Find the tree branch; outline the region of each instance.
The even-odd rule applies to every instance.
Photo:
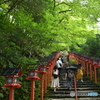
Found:
[[[56,4],[55,0],[52,1],[54,1],[54,9],[56,5],[55,4]]]
[[[66,11],[61,11],[58,13],[64,13],[69,11],[73,11],[71,10],[64,10]]]
[[[59,24],[60,23],[65,19],[63,18],[59,20]]]
[[[19,3],[23,1],[20,1],[16,0],[10,8],[7,13],[8,13],[12,10],[14,10],[12,9],[16,7],[15,6],[19,4]]]

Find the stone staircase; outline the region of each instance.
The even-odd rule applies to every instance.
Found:
[[[60,86],[55,93],[52,88],[49,87],[48,89],[49,93],[46,93],[49,95],[44,96],[47,98],[49,98],[45,100],[75,100],[75,98],[70,96],[70,90],[66,87],[64,86],[65,80],[63,79],[65,74],[65,70],[66,71],[64,67],[61,72],[60,82]],[[74,91],[74,89],[73,87],[71,91]]]
[[[79,100],[100,100],[100,86],[98,86],[91,81],[90,81],[88,77],[84,76],[84,82],[81,82],[79,81],[77,82],[77,91],[81,94],[78,96]],[[96,94],[94,94],[95,96],[92,96],[91,92],[93,93],[94,92],[98,94],[98,96],[96,96]],[[88,95],[91,95],[91,96],[88,96]],[[87,95],[87,94],[89,94]]]
[[[100,100],[100,90],[100,86],[96,86],[92,81],[90,81],[88,77],[84,76],[84,82],[79,81],[81,80],[77,81],[77,90],[79,94],[78,99],[79,100]],[[65,80],[63,79],[64,77],[65,71],[66,71],[64,67],[62,70],[62,73],[60,79],[60,89],[59,87],[55,93],[52,88],[50,88],[49,86],[47,95],[45,95],[45,98],[49,98],[45,100],[75,100],[75,96],[71,96],[71,92],[75,92],[73,91],[75,90],[73,86],[72,90],[70,90],[66,87],[64,86]],[[86,93],[90,93],[91,92],[97,92],[99,95],[97,96],[87,96]]]

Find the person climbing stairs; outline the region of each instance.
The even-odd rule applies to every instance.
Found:
[[[78,97],[78,100],[100,100],[100,86],[98,86],[88,79],[90,78],[86,76],[84,76],[83,80],[85,81],[83,82],[79,81],[81,80],[77,81],[76,82],[77,91],[78,93],[77,92]],[[56,89],[58,90],[55,92],[54,92],[52,88],[49,87],[48,90],[49,94],[44,97],[49,98],[46,100],[75,100],[75,95],[76,93],[74,92],[75,90],[74,86],[70,91],[67,87],[64,86],[65,80],[63,79],[64,77],[64,75],[66,71],[65,66],[62,70],[61,74],[60,83],[60,87]],[[93,96],[92,94],[95,93],[94,95],[96,96]]]

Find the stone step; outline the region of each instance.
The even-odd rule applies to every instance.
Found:
[[[86,85],[81,84],[83,85],[77,85],[77,87],[98,87],[96,88],[100,87],[100,86],[96,86],[92,84],[90,85],[86,84]]]
[[[81,82],[76,82],[76,84],[88,84],[86,83],[90,84],[94,84],[92,82],[86,81],[83,82],[79,81]],[[61,80],[60,83],[65,83],[65,80]]]
[[[84,90],[97,90],[97,88],[95,87],[83,87],[85,88],[81,87],[83,88],[79,87],[76,89],[81,91]],[[62,91],[61,90],[65,91],[69,89],[66,87],[61,87],[56,89],[58,90]],[[72,89],[74,90],[74,86]],[[99,89],[98,88],[98,90],[99,90]]]
[[[75,100],[75,98],[59,98],[53,99],[55,98],[51,98],[47,100]],[[100,100],[100,98],[90,98],[92,99],[88,98],[80,98],[77,100]]]
[[[73,97],[70,96],[72,95],[68,94],[54,94],[56,95],[49,96],[47,97],[52,98],[75,98],[75,96]],[[89,98],[89,100],[90,100],[94,98],[95,100],[95,98],[100,100],[100,95],[98,96],[90,96],[80,95],[82,96],[78,96],[78,98]]]
[[[78,93],[86,93],[89,92],[87,93],[93,92],[97,92],[100,96],[100,91],[96,90],[84,90],[82,91],[78,91]],[[65,94],[63,93],[68,94],[70,93],[70,91],[70,90],[65,91],[61,90],[57,90],[55,94],[57,93],[61,94]],[[73,88],[71,91],[74,91]],[[53,90],[52,91],[53,93]]]
[[[97,88],[93,87],[86,87],[82,88],[80,87],[76,89],[81,90],[97,90]]]
[[[71,91],[67,88],[57,88],[56,92],[62,92],[62,90],[65,94],[65,92],[69,92]],[[52,92],[55,90],[52,89],[48,89]],[[73,89],[75,88],[71,89],[73,91],[76,89]]]
[[[100,98],[78,98],[78,100],[100,100]],[[66,100],[67,100],[67,99],[66,98]]]
[[[50,98],[47,100],[75,100],[75,98],[59,98],[53,99],[55,98]]]
[[[100,86],[90,85],[77,85],[78,88],[82,88],[86,87],[84,88],[92,87],[97,89],[100,88]],[[60,87],[67,88],[63,85],[65,84],[60,84]]]
[[[47,100],[75,100],[75,98],[59,98],[53,99],[55,98],[50,98]],[[96,98],[92,97],[94,98],[78,98],[78,100],[100,100],[100,98]]]
[[[54,96],[52,95],[53,96],[48,96],[48,98],[55,98],[53,99],[62,98],[74,98],[76,97],[72,97],[68,94],[64,94],[62,95],[58,94],[54,94]]]
[[[75,98],[75,96],[73,97],[70,96],[72,95],[68,94],[55,94],[51,96],[48,96],[48,98],[57,98],[55,99],[59,98]],[[99,99],[100,100],[100,95],[98,96],[88,96],[82,95],[84,96],[78,96],[79,99],[86,98],[86,99],[89,98],[88,100],[95,99]]]

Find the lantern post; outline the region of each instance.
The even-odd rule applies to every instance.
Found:
[[[2,75],[3,76],[5,76],[6,80],[6,84],[3,86],[1,87],[5,88],[9,88],[9,99],[7,100],[14,100],[14,88],[21,87],[21,85],[17,82],[19,82],[19,78],[18,80],[19,76],[20,76],[24,75],[22,73],[22,68],[7,68],[3,70]]]
[[[38,77],[38,69],[32,68],[31,68],[27,71],[29,71],[29,74],[27,78],[25,79],[31,80],[31,95],[30,100],[34,100],[34,96],[35,92],[34,94],[35,86],[35,80],[41,79]]]
[[[47,74],[46,70],[46,66],[45,65],[41,65],[39,69],[39,74],[40,72],[41,76],[40,80],[41,78],[40,83],[41,84],[40,88],[41,92],[40,90],[40,100],[43,100],[44,94],[44,83],[45,85],[44,81],[45,83],[44,78],[44,74]]]
[[[98,64],[96,60],[94,58],[93,62],[94,72],[94,82],[97,83],[97,66]]]
[[[88,77],[89,75],[89,63],[88,65],[89,58],[86,58],[86,71]]]
[[[85,66],[84,57],[82,56],[81,58],[83,70],[85,74]]]
[[[93,73],[92,68],[92,59],[90,57],[88,63],[89,63],[90,71],[89,70],[90,74],[90,80],[92,80],[92,71]]]
[[[82,59],[84,68],[83,71],[84,69],[84,74],[86,74],[86,61],[85,63],[86,57],[85,59],[84,55]]]
[[[97,68],[100,68],[100,58],[98,58],[98,59],[97,63],[98,61]],[[99,77],[97,72],[97,83],[99,79],[98,80]]]
[[[86,75],[88,76],[88,58],[85,54],[84,56],[84,60],[85,64],[85,70],[84,70]]]
[[[49,61],[46,66],[47,75],[46,73],[45,76],[45,82],[44,86],[45,84],[44,90],[45,94],[47,91],[47,87],[49,83],[50,72],[50,68]]]

